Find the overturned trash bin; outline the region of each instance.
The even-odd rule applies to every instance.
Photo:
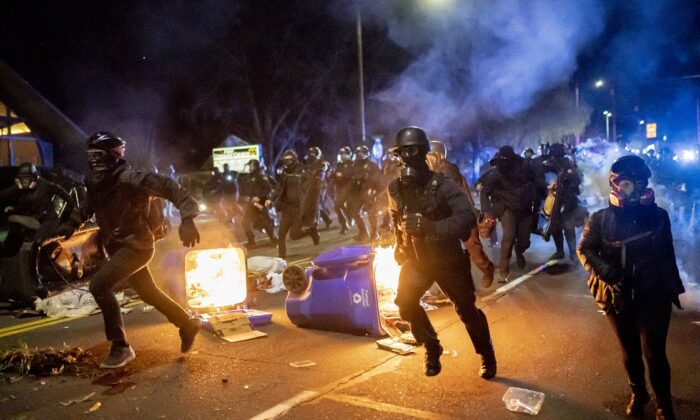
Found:
[[[284,284],[289,292],[285,304],[288,317],[296,325],[300,327],[379,337],[386,335],[380,316],[376,273],[383,273],[377,269],[376,260],[378,253],[369,246],[359,245],[355,246],[342,246],[320,255],[312,261],[313,265],[305,270],[297,266],[288,266],[283,275]],[[382,281],[387,280],[394,283],[398,281],[398,269],[388,275],[380,274]],[[392,255],[390,263],[394,264]]]

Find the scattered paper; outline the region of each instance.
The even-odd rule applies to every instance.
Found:
[[[250,330],[252,331],[232,335],[220,336],[228,342],[236,342],[245,341],[261,337],[267,336],[267,334],[261,331],[255,330]]]
[[[81,398],[67,401],[65,402],[60,402],[58,403],[64,406],[70,406],[70,405],[84,402],[88,400],[94,396],[96,392],[93,392]]]
[[[415,347],[409,344],[403,343],[392,338],[384,338],[386,339],[377,340],[376,343],[378,348],[396,353],[400,355],[404,355],[416,352],[415,351]]]
[[[289,363],[290,366],[297,368],[308,367],[317,365],[316,364],[316,363],[310,360],[301,360],[303,361],[298,361]]]
[[[142,312],[149,312],[153,311],[154,307],[152,305],[145,304],[142,308]]]

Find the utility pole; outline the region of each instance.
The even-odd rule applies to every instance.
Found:
[[[361,11],[358,5],[356,23],[356,31],[358,51],[358,61],[359,83],[359,89],[360,119],[362,143],[366,143],[365,104],[364,84],[363,63],[363,54],[362,31]]]
[[[696,137],[698,145],[700,146],[700,99],[696,98]]]

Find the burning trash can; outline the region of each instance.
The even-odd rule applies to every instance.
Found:
[[[189,251],[185,256],[185,291],[187,304],[192,311],[199,314],[226,311],[245,301],[247,296],[246,261],[245,251],[239,247],[224,248]]]
[[[398,309],[394,304],[398,280],[399,267],[393,256],[393,248],[373,248],[369,246],[341,246],[319,256],[312,261],[313,265],[305,270],[297,266],[291,266],[286,269],[283,275],[285,286],[289,291],[285,304],[288,317],[296,325],[300,327],[326,330],[379,337],[387,334],[384,325],[388,318],[398,318]]]

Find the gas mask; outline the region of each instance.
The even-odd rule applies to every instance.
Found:
[[[410,145],[406,146],[401,146],[397,148],[396,152],[405,166],[420,170],[429,168],[426,161],[426,154],[425,149],[419,146],[415,145]]]
[[[621,208],[636,205],[649,205],[655,202],[655,197],[654,190],[646,186],[646,183],[624,178],[619,178],[611,182],[611,190],[609,198],[611,204],[616,207]]]
[[[87,154],[87,162],[91,177],[94,181],[99,182],[107,178],[119,161],[119,158],[113,153],[100,149],[88,149]]]
[[[32,176],[20,175],[15,178],[15,183],[18,189],[23,190],[31,190],[35,189],[37,185],[37,181],[36,177]]]

